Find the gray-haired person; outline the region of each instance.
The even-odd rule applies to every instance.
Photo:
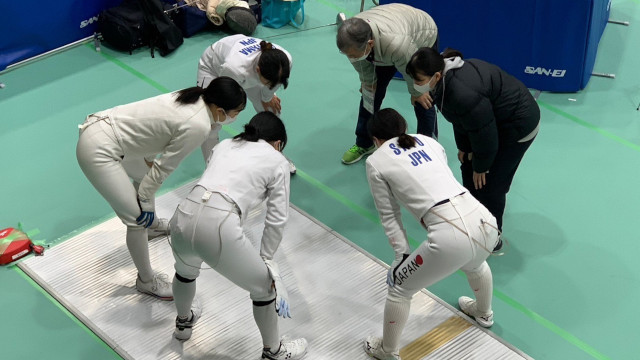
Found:
[[[417,133],[437,139],[437,129],[436,112],[432,105],[432,100],[428,92],[422,92],[414,87],[413,79],[406,74],[406,66],[414,53],[421,47],[431,47],[437,50],[438,44],[438,32],[436,24],[428,13],[404,4],[386,4],[363,12],[343,22],[337,32],[337,45],[340,52],[347,56],[359,75],[362,95],[356,129],[356,144],[345,152],[342,158],[343,163],[352,164],[374,151],[375,147],[367,131],[367,123],[374,113],[378,111],[385,96],[389,83],[398,70],[403,75],[417,119]]]

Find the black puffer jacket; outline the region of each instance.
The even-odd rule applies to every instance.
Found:
[[[465,152],[473,152],[473,170],[480,173],[489,170],[501,144],[514,143],[530,134],[538,125],[540,117],[540,110],[535,100],[524,84],[495,65],[476,59],[469,59],[459,68],[451,69],[446,73],[444,86],[441,80],[436,87],[433,96],[435,104],[447,120],[453,124],[455,138],[458,149]]]

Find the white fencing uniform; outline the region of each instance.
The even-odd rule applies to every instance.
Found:
[[[207,137],[214,121],[209,108],[201,98],[194,104],[179,104],[175,102],[175,93],[169,93],[99,112],[88,116],[81,128],[76,153],[79,165],[90,182],[109,203],[117,215],[127,227],[127,245],[142,278],[149,279],[151,270],[149,262],[146,229],[136,223],[136,218],[142,213],[137,199],[153,201],[156,192],[166,178],[190,152],[202,144]],[[150,169],[144,162],[145,157],[154,161]],[[135,189],[129,178],[139,183],[139,189]]]
[[[197,76],[197,85],[204,88],[214,79],[221,76],[227,76],[237,81],[245,91],[256,112],[260,112],[265,110],[261,103],[271,100],[280,86],[280,83],[271,89],[262,83],[256,69],[261,53],[260,45],[261,39],[246,36],[241,34],[224,37],[210,46],[205,50],[199,61]],[[208,154],[218,141],[218,129],[213,129],[210,138],[202,150],[204,154]],[[273,44],[273,48],[281,50],[288,56],[291,67],[292,61],[291,55],[283,48]]]
[[[288,163],[284,156],[265,141],[251,142],[226,139],[219,143],[213,150],[206,169],[197,185],[178,207],[170,223],[176,274],[185,279],[192,280],[198,277],[203,262],[231,281],[249,292],[254,304],[254,315],[265,344],[277,349],[279,342],[277,315],[271,302],[276,296],[271,287],[272,280],[262,258],[272,259],[282,239],[284,227],[288,217],[290,176]],[[267,201],[266,219],[259,254],[243,233],[242,222],[249,211],[266,199]],[[179,316],[188,316],[195,292],[195,282],[174,281],[174,296]],[[271,304],[266,306],[255,305],[260,302]]]
[[[448,166],[445,150],[438,142],[425,135],[412,135],[416,140],[416,146],[405,151],[397,144],[398,138],[389,139],[366,160],[369,184],[383,226],[396,255],[392,275],[395,285],[389,286],[385,314],[383,346],[389,352],[397,351],[399,337],[408,316],[411,297],[418,291],[433,284],[460,269],[466,274],[476,294],[479,308],[484,312],[490,312],[492,285],[491,271],[485,261],[498,241],[498,234],[496,220],[485,207],[469,194],[467,190],[456,180]],[[412,253],[402,223],[399,203],[406,207],[409,211],[427,230],[428,238]]]

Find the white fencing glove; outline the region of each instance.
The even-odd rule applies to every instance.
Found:
[[[395,285],[396,276],[395,273],[396,271],[404,261],[408,258],[410,254],[396,254],[396,258],[395,259],[390,266],[390,267],[387,274],[387,283],[390,287],[394,287]]]
[[[278,315],[284,318],[291,318],[291,314],[287,291],[279,272],[279,267],[275,261],[263,258],[264,261],[273,280],[273,285],[275,288],[276,293],[275,306],[276,311]]]
[[[140,206],[141,210],[141,214],[136,220],[138,225],[142,225],[146,228],[149,228],[153,222],[155,217],[155,205],[153,199],[145,200],[138,198],[138,202]]]

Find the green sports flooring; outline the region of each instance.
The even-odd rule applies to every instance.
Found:
[[[496,322],[492,331],[536,359],[640,359],[640,312],[635,300],[640,298],[640,272],[637,267],[640,239],[637,229],[640,213],[640,111],[635,110],[640,102],[640,0],[613,0],[611,19],[631,21],[631,27],[608,24],[601,41],[594,72],[616,73],[616,79],[593,77],[587,87],[579,93],[563,94],[542,93],[539,99],[542,115],[542,129],[519,169],[509,194],[504,229],[510,244],[507,255],[490,259],[495,285],[494,309]],[[0,74],[6,88],[0,90],[0,165],[2,170],[0,228],[23,224],[24,229],[53,245],[114,214],[85,178],[76,163],[77,124],[89,113],[195,84],[197,62],[204,48],[226,34],[211,31],[189,39],[171,57],[151,59],[147,50],[139,50],[131,56],[102,48],[102,54],[84,44]],[[329,26],[341,10],[351,15],[359,11],[359,1],[307,0],[305,30],[299,33],[292,27],[276,30],[260,27],[254,36],[268,38],[289,50],[295,60],[289,88],[279,92],[290,139],[285,152],[300,169],[292,181],[291,202],[384,261],[390,262],[393,255],[379,223],[365,177],[364,162],[346,167],[339,162],[343,152],[352,145],[359,98],[357,74],[335,47],[335,26]],[[15,266],[0,267],[0,359],[118,359],[116,354]],[[186,159],[163,185],[164,192],[198,177],[204,167],[199,150]],[[457,273],[428,289],[452,305],[459,295],[471,295],[464,277]],[[403,82],[392,82],[383,106],[397,108],[408,120],[415,131],[415,122]],[[440,117],[440,141],[447,150],[454,173],[458,174],[451,126]],[[426,235],[408,215],[405,222],[415,247]],[[249,108],[227,130],[227,136],[239,131],[254,112]]]

